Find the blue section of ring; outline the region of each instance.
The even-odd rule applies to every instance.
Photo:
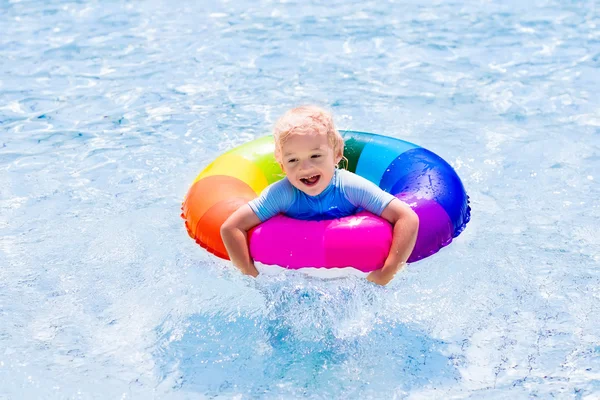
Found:
[[[390,163],[383,176],[380,183],[381,188],[395,195],[401,193],[409,193],[421,198],[434,200],[444,208],[451,220],[454,227],[453,237],[458,235],[470,218],[470,210],[468,206],[468,199],[461,181],[452,167],[440,157],[425,148],[416,148],[403,153]]]
[[[392,162],[400,155],[406,151],[420,147],[412,143],[393,138],[376,135],[370,135],[369,141],[365,145],[360,156],[356,169],[356,173],[376,184],[379,185],[382,177]]]

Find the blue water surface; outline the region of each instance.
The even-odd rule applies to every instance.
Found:
[[[392,1],[334,0],[126,1],[0,0],[0,398],[91,399],[296,399],[522,399],[535,398],[600,399],[600,5],[596,0],[467,1]],[[204,251],[188,237],[179,216],[181,201],[196,174],[223,151],[269,132],[275,119],[293,105],[313,103],[332,109],[339,128],[390,135],[424,146],[446,159],[459,173],[471,198],[472,220],[460,237],[438,254],[409,266],[385,289],[357,277],[326,281],[293,273],[247,278]]]

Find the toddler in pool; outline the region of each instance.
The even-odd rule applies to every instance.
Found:
[[[419,221],[418,217],[410,207],[368,180],[349,171],[336,168],[343,156],[344,141],[334,125],[332,115],[317,106],[301,106],[288,111],[277,122],[274,127],[275,157],[286,176],[281,180],[270,185],[259,196],[233,213],[221,227],[221,236],[231,260],[244,274],[257,276],[258,272],[249,253],[247,232],[255,226],[280,213],[296,219],[314,220],[339,218],[353,214],[359,209],[364,209],[389,221],[393,226],[392,246],[383,267],[370,273],[367,277],[369,281],[385,286],[406,262],[415,245]]]

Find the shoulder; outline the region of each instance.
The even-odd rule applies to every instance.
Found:
[[[285,177],[278,181],[271,184],[266,188],[265,188],[261,194],[274,195],[281,195],[285,196],[293,193],[295,188],[293,186],[289,181],[287,177]]]
[[[273,183],[265,188],[258,197],[252,200],[248,203],[250,207],[263,222],[277,214],[288,210],[294,202],[295,196],[294,188],[286,177],[281,180]]]
[[[394,196],[382,190],[379,186],[365,178],[348,171],[339,174],[341,186],[340,187],[344,194],[347,200],[356,206],[364,209],[376,215],[380,215],[388,204],[394,199]]]
[[[262,198],[264,202],[265,201],[277,204],[277,208],[285,210],[294,201],[295,197],[295,190],[296,190],[286,177],[278,181],[273,183],[263,190],[258,198]]]

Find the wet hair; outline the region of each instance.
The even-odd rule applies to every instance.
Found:
[[[332,115],[327,111],[317,106],[311,105],[304,105],[292,109],[286,112],[275,124],[273,133],[275,142],[275,156],[276,160],[281,161],[281,154],[282,146],[290,135],[295,134],[308,134],[313,133],[326,134],[330,145],[336,157],[339,151],[343,155],[344,141],[334,124]]]

